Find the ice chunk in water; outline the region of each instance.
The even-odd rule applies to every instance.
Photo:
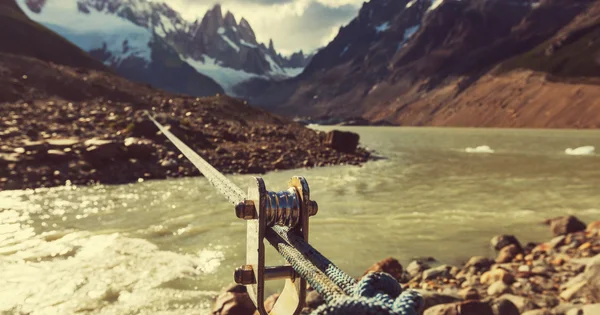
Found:
[[[485,145],[481,146],[478,146],[474,148],[470,147],[466,148],[465,151],[465,152],[470,153],[494,153],[494,149],[493,151],[489,146]]]
[[[566,154],[571,155],[590,155],[594,154],[595,148],[594,146],[581,146],[583,147],[578,147],[574,149],[570,148],[567,148],[565,151]]]

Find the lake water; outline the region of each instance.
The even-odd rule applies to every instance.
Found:
[[[494,234],[513,233],[523,242],[544,240],[550,237],[548,228],[540,223],[545,218],[573,213],[584,221],[600,220],[600,156],[575,156],[565,154],[565,149],[589,145],[600,148],[600,131],[465,129],[363,127],[335,127],[359,132],[362,144],[387,157],[360,167],[346,166],[276,172],[263,175],[269,190],[284,190],[291,175],[305,175],[311,187],[312,198],[319,203],[319,213],[311,218],[310,243],[349,274],[359,276],[375,261],[391,256],[405,264],[415,257],[431,256],[444,263],[459,264],[473,255],[494,255],[487,245]],[[0,191],[0,314],[73,314],[208,314],[211,302],[221,288],[233,282],[233,270],[245,261],[245,223],[235,217],[232,207],[201,177],[164,181],[150,181],[123,186],[63,187],[33,191]],[[495,153],[467,153],[464,148],[489,145]],[[249,175],[229,177],[245,189]],[[282,261],[270,250],[271,264]]]

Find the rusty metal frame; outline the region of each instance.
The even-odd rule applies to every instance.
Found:
[[[236,207],[236,212],[239,217],[247,220],[246,252],[246,264],[236,270],[235,279],[237,283],[246,285],[250,297],[261,315],[276,315],[299,314],[305,304],[306,290],[306,280],[299,277],[290,265],[269,267],[265,265],[265,243],[266,231],[270,226],[268,224],[288,222],[293,225],[290,231],[308,242],[309,216],[316,214],[317,210],[316,202],[310,200],[310,191],[307,181],[302,177],[292,177],[288,185],[295,195],[299,214],[293,211],[296,209],[283,209],[287,211],[280,211],[280,203],[288,202],[280,199],[284,193],[274,193],[267,191],[263,179],[259,177],[253,177],[248,189],[248,196],[243,205]],[[264,306],[266,280],[285,279],[285,285],[277,301],[270,312],[267,312]],[[299,220],[282,218],[282,215],[290,217],[299,215]],[[278,216],[279,220],[275,220],[274,216]]]

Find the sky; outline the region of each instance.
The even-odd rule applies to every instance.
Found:
[[[272,38],[277,51],[285,55],[301,50],[307,53],[324,46],[336,36],[341,26],[350,22],[357,14],[364,0],[221,0],[223,15],[228,11],[232,12],[238,22],[243,17],[250,23],[256,35],[258,42],[267,43]],[[166,2],[174,9],[181,13],[184,18],[192,21],[198,18],[202,18],[207,10],[214,6],[215,2],[204,0],[167,0]]]

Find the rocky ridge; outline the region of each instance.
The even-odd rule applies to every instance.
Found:
[[[373,0],[364,4],[356,18],[341,30],[336,38],[317,54],[301,76],[292,80],[253,86],[252,103],[282,114],[318,117],[324,115],[342,118],[360,116],[371,121],[386,120],[397,125],[434,126],[593,128],[600,122],[600,104],[597,97],[600,68],[598,61],[598,26],[600,22],[600,2],[591,0],[569,1],[558,0],[544,1],[447,0],[435,1],[422,0],[390,2],[383,0]],[[568,110],[577,105],[578,111]]]
[[[247,106],[241,101],[225,96],[206,98],[183,97],[141,86],[102,72],[46,64],[35,60],[0,54],[0,67],[10,67],[8,81],[21,87],[25,92],[0,95],[0,166],[0,190],[58,186],[67,183],[80,185],[96,183],[115,184],[151,179],[200,175],[195,167],[177,151],[143,114],[146,109],[219,170],[225,173],[262,173],[273,170],[347,163],[359,165],[369,158],[369,153],[357,147],[353,141],[349,150],[344,150],[344,135],[328,142],[325,134],[310,130],[281,118]],[[56,89],[49,94],[45,86],[52,86]],[[59,79],[49,81],[48,77]]]
[[[585,224],[572,215],[546,220],[555,238],[543,243],[522,243],[512,235],[502,235],[492,238],[490,245],[499,252],[495,258],[477,256],[470,258],[463,266],[453,266],[441,264],[431,265],[432,261],[414,260],[404,268],[395,258],[388,258],[373,265],[365,272],[387,272],[398,280],[404,289],[412,288],[419,291],[424,298],[424,307],[419,314],[428,315],[590,315],[600,313],[600,220]],[[216,315],[237,314],[257,314],[243,287],[234,286],[225,290],[216,300],[212,314]],[[309,289],[306,305],[301,314],[309,314],[325,301],[314,291]],[[265,306],[271,308],[279,295],[275,294],[267,299]]]

